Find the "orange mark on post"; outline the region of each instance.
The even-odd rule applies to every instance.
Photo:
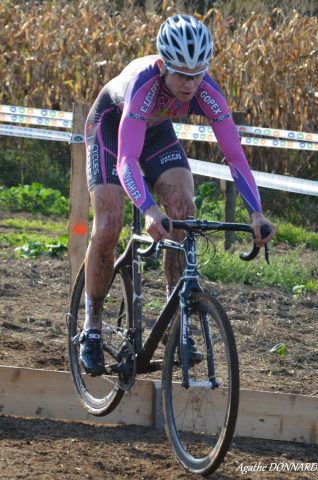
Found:
[[[87,233],[88,229],[86,224],[82,223],[78,223],[74,225],[72,229],[73,233],[77,235],[85,235]]]

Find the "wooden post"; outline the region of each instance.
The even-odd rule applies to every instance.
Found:
[[[70,262],[70,287],[72,288],[78,271],[84,259],[88,241],[88,220],[89,198],[86,180],[86,156],[84,143],[71,143],[71,167],[70,190],[69,223],[69,242],[68,251]],[[72,132],[83,135],[85,122],[88,112],[88,106],[82,103],[75,103],[73,109],[73,125]]]
[[[237,191],[234,182],[230,181],[226,181],[221,187],[224,192],[225,198],[225,222],[235,222],[236,218],[236,199]],[[225,239],[224,246],[225,250],[229,250],[235,241],[235,232],[230,232],[225,232]],[[236,124],[242,124],[244,121],[245,112],[233,112],[233,119]]]

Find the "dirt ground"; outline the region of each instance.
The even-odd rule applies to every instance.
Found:
[[[176,463],[164,435],[149,428],[117,426],[108,427],[95,424],[0,416],[0,478],[5,480],[14,479],[48,479],[52,480],[69,479],[182,479],[195,477],[184,473]],[[217,285],[207,282],[208,289],[216,291],[232,322],[235,331],[240,359],[241,385],[244,389],[267,390],[318,396],[318,346],[317,341],[318,311],[318,294],[309,294],[297,297],[278,289],[261,290],[251,287],[231,285]],[[68,370],[66,316],[69,298],[69,263],[67,258],[53,260],[46,257],[32,260],[14,259],[9,248],[0,258],[0,365],[62,370]],[[284,479],[284,464],[309,462],[313,471],[289,474],[290,479],[318,478],[318,447],[293,443],[235,438],[231,449],[220,468],[211,478],[228,480],[233,478],[258,479]],[[144,302],[157,297],[162,289],[156,274],[151,273],[147,280],[147,291]],[[283,358],[269,352],[272,346],[280,342],[286,342],[287,352]],[[255,467],[253,472],[243,473],[243,466]],[[274,470],[274,463],[279,464],[280,471]]]

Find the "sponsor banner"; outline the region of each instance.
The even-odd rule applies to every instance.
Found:
[[[311,142],[318,143],[318,134],[314,133],[296,131],[275,129],[271,128],[257,127],[238,125],[237,126],[240,135],[247,134],[260,135],[270,137],[278,138],[282,138],[293,141],[298,141]],[[186,135],[195,134],[204,136],[205,135],[212,135],[215,139],[211,126],[174,123],[174,127],[176,132],[180,133],[180,135]]]
[[[259,127],[237,126],[239,134],[241,135],[241,142],[244,145],[259,146],[305,150],[318,150],[318,134],[302,132],[272,129]],[[174,123],[174,128],[178,138],[186,140],[217,142],[211,126]],[[243,136],[245,133],[268,136],[270,138]]]
[[[181,139],[200,141],[204,141],[217,142],[211,126],[199,125],[194,125],[177,123],[173,123],[174,129],[178,138]]]
[[[318,143],[302,141],[293,141],[282,139],[266,139],[262,137],[241,137],[241,144],[244,145],[252,146],[267,147],[287,149],[291,149],[313,151],[318,151]]]
[[[84,143],[84,135],[80,134],[66,132],[60,131],[41,129],[35,128],[23,127],[12,125],[0,124],[0,135],[13,136],[17,137],[37,139],[59,141],[65,141],[69,143]]]
[[[0,121],[13,123],[35,125],[42,126],[46,126],[66,128],[72,128],[72,122],[73,121],[59,118],[40,117],[16,114],[12,114],[4,113],[0,112]]]
[[[309,142],[313,142],[318,143],[318,134],[306,132],[294,131],[276,129],[260,127],[244,126],[238,126],[239,133],[242,134],[248,133],[251,134],[277,138],[283,138],[289,140],[294,140],[304,142],[302,141]]]
[[[285,191],[316,196],[318,196],[318,181],[314,181],[296,178],[282,175],[266,173],[262,172],[252,171],[257,185],[263,187]],[[233,181],[230,171],[229,166],[213,163],[209,163],[194,159],[189,159],[192,173],[213,178],[216,178],[224,180]]]
[[[33,128],[13,126],[2,124],[0,122],[0,135],[5,135],[38,139],[65,141],[72,143],[84,143],[84,136],[81,134],[71,134],[66,132],[46,130]],[[281,139],[269,139],[254,137],[242,137],[240,142],[244,145],[266,147],[301,150],[314,151],[318,151],[318,144],[311,142],[289,141]],[[177,131],[177,138],[198,141],[205,141],[216,142],[214,135],[209,130],[205,133],[193,133],[185,131],[181,133]],[[38,123],[39,126],[44,126],[48,123]],[[54,126],[54,123],[49,123],[48,125]]]
[[[244,145],[290,149],[307,150],[318,151],[318,134],[314,133],[269,128],[238,125],[238,131],[241,137],[241,142]],[[0,105],[0,121],[29,124],[41,126],[49,126],[67,128],[71,128],[74,113],[47,109],[40,109],[9,105]],[[173,123],[178,138],[186,140],[217,142],[211,126]],[[153,96],[155,92],[150,90],[147,100],[150,106]],[[217,108],[218,106],[211,102],[211,108]],[[35,136],[32,138],[44,138],[43,133],[39,137]],[[204,101],[211,101],[207,96]],[[251,134],[256,136],[246,136],[246,134]],[[149,108],[148,103],[145,107]],[[49,138],[53,137],[49,134]]]
[[[274,174],[253,171],[255,180],[258,186],[292,192],[318,196],[318,182],[314,181]],[[84,143],[83,135],[77,134],[71,134],[67,132],[52,131],[48,130],[0,124],[0,135],[16,136],[28,138],[34,138],[46,140],[65,141],[72,143]],[[204,176],[226,180],[233,180],[228,166],[200,161],[195,159],[189,159],[190,165],[193,173]]]
[[[0,105],[0,113],[4,113],[17,115],[32,116],[44,118],[61,119],[72,121],[73,117],[73,112],[67,112],[45,109],[40,109],[8,105]]]
[[[70,139],[67,141],[70,143],[84,143],[84,135],[75,133],[73,133],[70,135]]]
[[[42,129],[25,127],[21,127],[13,125],[0,124],[0,135],[14,136],[17,137],[29,138],[46,140],[65,141],[69,141],[71,137],[71,134],[67,132],[57,131]]]
[[[0,114],[6,114],[10,116],[5,118],[5,121],[11,121],[16,123],[31,123],[30,120],[23,122],[21,117],[36,117],[44,119],[47,121],[52,120],[57,120],[68,121],[65,125],[68,129],[73,119],[73,113],[69,112],[59,111],[41,108],[41,109],[32,108],[20,106],[6,105],[0,105]],[[309,142],[318,143],[318,133],[304,132],[263,127],[258,127],[239,125],[237,127],[240,135],[248,134],[266,136],[264,137],[283,138],[292,141]],[[175,130],[180,134],[180,139],[184,134],[184,139],[214,141],[210,138],[215,138],[211,127],[203,125],[194,125],[174,123]],[[149,92],[149,102],[151,103],[153,92]],[[17,116],[17,120],[7,120],[13,116]],[[54,125],[51,123],[43,123],[43,125]],[[188,138],[192,133],[195,137]],[[40,122],[37,118],[36,122]]]

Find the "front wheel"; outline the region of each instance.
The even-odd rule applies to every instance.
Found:
[[[216,470],[223,460],[230,446],[235,427],[238,410],[239,398],[239,374],[238,357],[233,332],[227,316],[223,309],[216,299],[202,292],[192,293],[192,301],[188,318],[189,324],[189,332],[202,356],[202,362],[189,364],[189,389],[182,386],[183,378],[179,346],[180,342],[180,310],[172,325],[166,349],[162,378],[162,394],[164,423],[167,436],[178,461],[185,470],[192,473],[206,475]]]
[[[97,416],[106,415],[113,411],[123,397],[125,391],[122,387],[122,380],[120,374],[106,374],[107,369],[110,370],[112,365],[118,364],[119,358],[125,348],[125,334],[131,327],[132,316],[131,309],[131,277],[127,269],[123,267],[115,271],[104,302],[102,322],[102,335],[105,363],[105,375],[93,377],[85,373],[80,360],[80,346],[78,339],[83,328],[85,317],[84,291],[85,279],[84,265],[82,266],[75,283],[72,294],[68,322],[69,344],[69,357],[71,373],[76,390],[85,409],[91,414]]]

